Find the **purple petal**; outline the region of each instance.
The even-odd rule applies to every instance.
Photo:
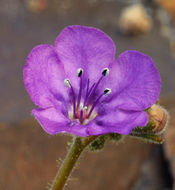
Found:
[[[109,63],[114,60],[115,52],[115,46],[111,38],[103,32],[97,28],[81,26],[76,25],[74,26],[70,26],[65,28],[57,38],[55,43],[55,47],[58,54],[59,58],[64,65],[64,69],[68,78],[70,78],[73,86],[80,86],[77,79],[76,74],[78,68],[82,68],[84,71],[84,75],[90,79],[91,84],[97,81],[101,74],[102,69],[108,67]]]
[[[51,108],[43,109],[34,109],[32,112],[32,113],[36,118],[44,130],[49,134],[53,135],[59,133],[65,133],[74,134],[78,136],[88,136],[87,130],[86,126],[83,126],[81,125],[77,122],[73,122],[69,119],[59,110],[52,107]]]
[[[54,46],[48,45],[39,45],[34,48],[31,52],[27,58],[26,64],[23,71],[24,80],[25,86],[30,96],[34,103],[42,108],[45,108],[53,105],[53,101],[55,101],[55,98],[60,99],[66,99],[68,95],[67,93],[67,89],[64,85],[64,78],[65,80],[64,70],[58,59],[53,47]]]
[[[119,107],[123,109],[130,110],[136,110],[141,111],[149,107],[154,104],[157,100],[159,96],[161,87],[161,81],[160,76],[158,71],[154,65],[153,60],[148,56],[141,53],[137,51],[126,51],[121,54],[118,58],[111,66],[110,70],[110,74],[106,82],[104,80],[104,83],[107,87],[112,89],[111,98],[109,95],[111,102],[107,104],[108,110],[112,107]]]
[[[96,120],[97,124],[91,124],[88,128],[89,135],[99,135],[111,133],[117,133],[126,135],[130,133],[131,132],[133,128],[140,126],[144,126],[146,125],[148,121],[148,117],[146,113],[145,112],[127,111],[118,109],[114,112],[111,112],[108,114],[100,117],[99,115]]]
[[[32,113],[36,118],[39,122],[42,127],[46,132],[50,134],[54,134],[58,132],[60,131],[58,130],[64,130],[65,126],[69,125],[70,121],[64,114],[52,107],[49,108],[45,109],[34,109],[33,108]]]

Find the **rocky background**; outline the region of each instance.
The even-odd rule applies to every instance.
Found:
[[[116,44],[117,48],[117,56],[121,52],[128,49],[133,49],[141,51],[151,56],[160,72],[162,79],[162,90],[160,100],[161,104],[169,111],[171,118],[165,134],[165,143],[161,145],[146,144],[137,140],[127,138],[119,146],[109,143],[105,146],[104,150],[98,153],[90,153],[86,152],[82,157],[71,178],[65,190],[75,189],[86,190],[90,189],[99,190],[172,190],[175,182],[175,57],[175,0],[147,0],[143,1],[135,0],[59,0],[0,0],[0,108],[0,189],[7,190],[43,190],[48,188],[68,147],[67,142],[71,140],[71,136],[56,135],[58,136],[50,136],[45,133],[31,115],[31,111],[34,106],[24,88],[22,76],[22,70],[25,63],[25,58],[34,46],[43,43],[49,43],[53,44],[56,37],[63,28],[68,25],[78,24],[98,27],[110,35]]]

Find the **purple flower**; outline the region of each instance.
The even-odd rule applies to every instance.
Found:
[[[115,60],[115,46],[111,38],[100,30],[95,28],[75,25],[77,26],[72,26],[66,27],[57,38],[55,42],[55,46],[49,45],[41,45],[37,46],[32,50],[27,58],[27,62],[24,68],[24,80],[25,86],[32,100],[39,108],[33,110],[32,113],[36,118],[47,133],[52,134],[61,133],[61,132],[74,134],[80,136],[100,135],[110,133],[129,134],[134,127],[147,125],[148,117],[144,110],[148,108],[155,103],[159,96],[161,86],[161,82],[159,73],[150,57],[137,51],[125,51]]]

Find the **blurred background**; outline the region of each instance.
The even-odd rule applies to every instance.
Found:
[[[123,51],[129,49],[142,51],[142,52],[151,56],[160,72],[162,79],[162,90],[160,98],[160,102],[170,113],[171,119],[165,134],[165,143],[161,145],[146,144],[136,140],[127,138],[123,143],[118,146],[114,144],[108,143],[102,152],[96,153],[85,153],[68,183],[66,190],[74,189],[87,190],[91,189],[98,190],[172,190],[175,178],[175,0],[125,0],[0,0],[0,108],[0,189],[7,190],[42,190],[48,188],[58,168],[59,164],[66,153],[67,142],[71,137],[62,135],[52,136],[46,134],[41,128],[37,122],[31,115],[31,111],[34,106],[24,88],[22,72],[26,57],[35,45],[48,43],[53,44],[56,37],[65,26],[76,24],[98,27],[112,37],[117,47],[117,55]]]

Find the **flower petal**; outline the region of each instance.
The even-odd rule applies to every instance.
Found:
[[[113,107],[119,107],[123,109],[130,110],[143,110],[149,107],[154,104],[157,100],[159,96],[161,87],[161,81],[160,76],[158,71],[154,65],[153,60],[148,56],[141,53],[137,51],[126,51],[120,55],[116,61],[111,65],[110,72],[109,76],[104,83],[107,87],[112,89],[111,98],[109,95],[108,102],[110,98],[111,102],[106,105],[110,108]]]
[[[42,108],[45,108],[53,105],[53,100],[58,99],[63,99],[67,97],[67,89],[64,85],[64,80],[65,76],[64,74],[64,70],[58,59],[53,47],[54,46],[48,45],[39,45],[34,48],[31,52],[27,58],[26,64],[23,71],[24,80],[25,86],[30,96],[34,103]]]
[[[32,113],[36,118],[44,130],[49,134],[53,135],[59,133],[65,133],[74,134],[78,136],[88,136],[87,130],[86,126],[83,126],[81,125],[77,122],[72,123],[72,121],[65,116],[61,111],[52,107],[45,109],[34,109],[32,112]]]
[[[131,132],[133,128],[140,126],[144,126],[146,125],[148,121],[148,117],[146,113],[144,112],[129,111],[117,109],[115,112],[111,112],[108,114],[97,118],[96,120],[97,124],[89,126],[88,129],[89,135],[99,135],[111,133],[117,133],[126,135],[130,133]]]
[[[39,122],[42,127],[46,132],[50,134],[54,134],[58,132],[60,131],[58,130],[64,130],[65,126],[68,126],[70,122],[70,121],[66,116],[61,113],[62,112],[57,110],[53,107],[49,107],[51,108],[43,109],[34,109],[33,108],[32,113],[36,118]]]
[[[115,52],[115,46],[111,38],[103,32],[97,28],[89,27],[75,25],[71,26],[65,28],[60,34],[57,38],[55,43],[55,47],[61,61],[64,65],[64,69],[66,73],[67,77],[71,79],[71,81],[75,87],[79,84],[77,79],[76,74],[78,68],[82,68],[84,71],[84,75],[90,79],[91,84],[97,81],[101,74],[101,69],[108,67],[109,63],[114,60]]]

